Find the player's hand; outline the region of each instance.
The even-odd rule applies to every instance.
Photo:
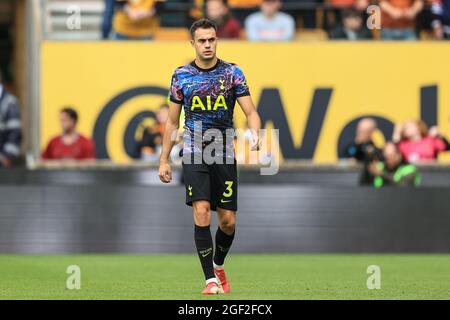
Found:
[[[261,141],[258,134],[256,132],[252,131],[252,134],[250,143],[251,147],[251,151],[259,151],[261,146]]]
[[[159,176],[160,180],[164,183],[168,183],[171,182],[172,178],[172,171],[171,167],[168,162],[160,162],[159,171]]]

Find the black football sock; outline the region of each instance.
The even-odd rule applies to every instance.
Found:
[[[210,226],[203,227],[195,225],[195,230],[194,234],[195,242],[198,254],[205,277],[206,280],[213,278],[215,278],[213,267],[213,243],[211,234],[210,230]]]
[[[219,265],[220,266],[224,264],[224,261],[227,254],[232,244],[234,237],[235,233],[234,231],[232,235],[229,235],[224,232],[218,227],[215,237],[216,246],[215,250],[214,261],[215,265]]]

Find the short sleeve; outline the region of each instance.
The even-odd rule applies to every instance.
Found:
[[[447,145],[445,141],[442,139],[438,138],[434,138],[434,147],[437,152],[442,152],[446,150],[447,149]]]
[[[178,104],[182,104],[184,96],[183,97],[182,88],[180,83],[180,79],[177,73],[175,72],[172,77],[171,82],[169,96],[169,100],[173,102]]]
[[[235,93],[236,97],[249,96],[250,94],[246,79],[241,69],[237,66],[235,66],[234,77],[233,81]]]
[[[95,147],[95,143],[94,140],[90,139],[87,139],[85,154],[85,158],[88,159],[95,159],[96,157]]]

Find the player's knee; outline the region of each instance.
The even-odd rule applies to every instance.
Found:
[[[194,212],[196,220],[197,225],[205,226],[210,224],[211,215],[210,211],[210,207],[209,203],[205,202],[207,203],[202,203],[194,204]]]
[[[220,226],[221,230],[228,234],[232,234],[234,232],[236,224],[234,217],[232,217],[228,218],[221,221]]]

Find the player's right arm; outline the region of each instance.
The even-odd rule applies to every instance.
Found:
[[[160,180],[164,183],[169,183],[172,179],[172,172],[171,167],[169,163],[169,157],[174,144],[175,143],[179,126],[179,121],[181,110],[182,105],[169,100],[169,115],[165,127],[163,138],[163,142],[161,154],[160,156],[159,173]]]

